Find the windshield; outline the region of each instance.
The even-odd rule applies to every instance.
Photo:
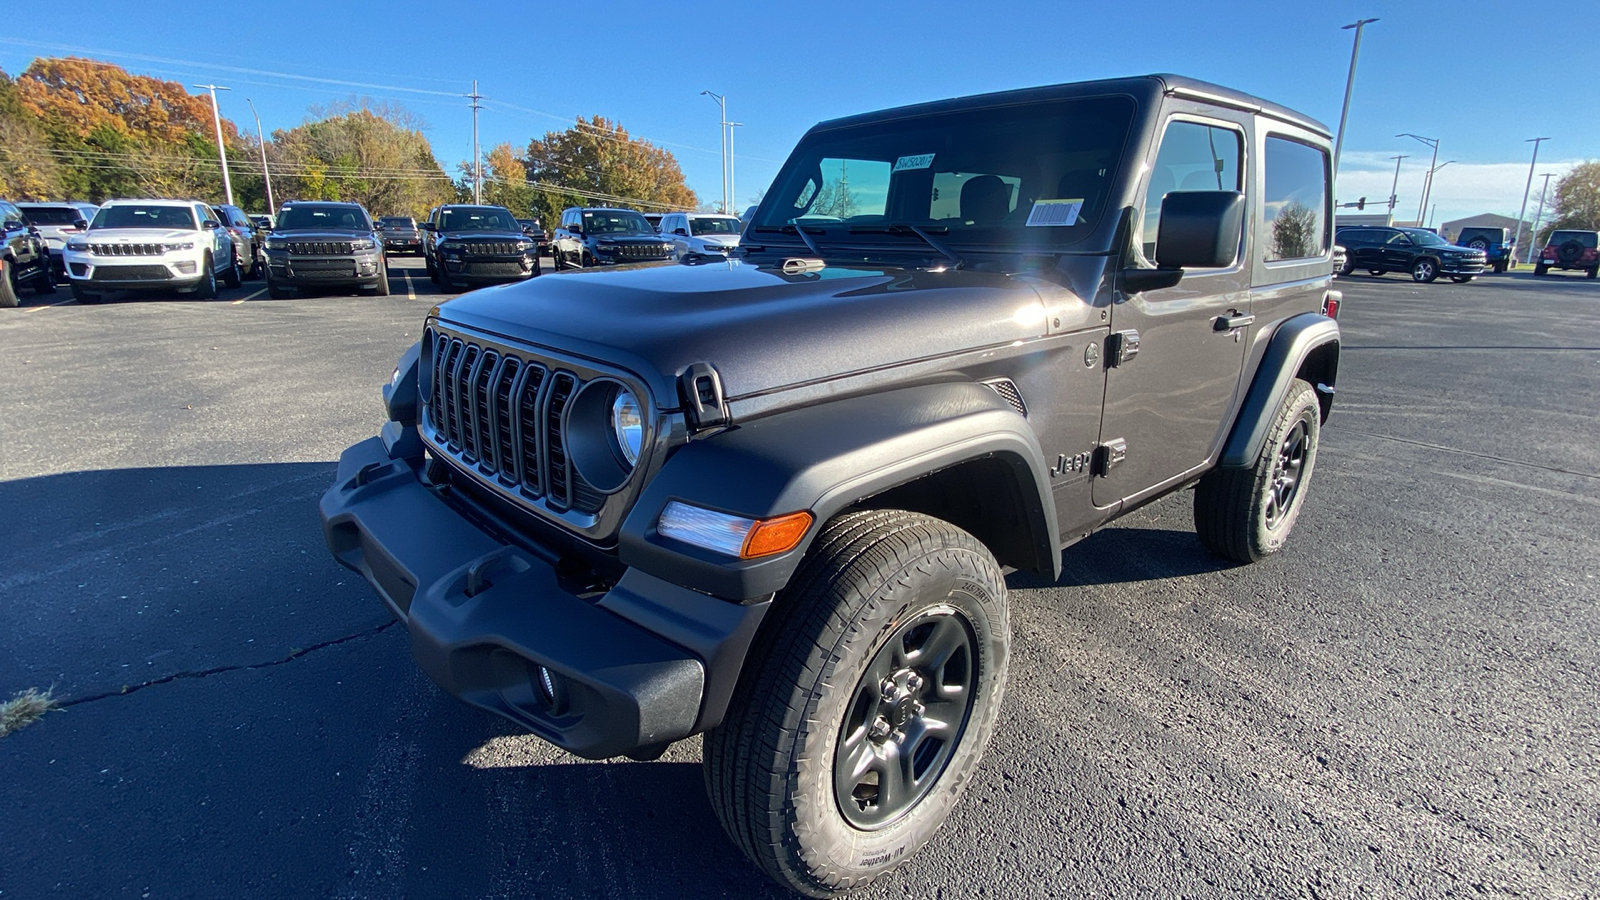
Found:
[[[1590,231],[1556,231],[1550,236],[1549,245],[1559,245],[1571,241],[1575,241],[1585,248],[1597,248],[1597,233]]]
[[[479,208],[459,208],[442,210],[440,228],[444,231],[479,231],[520,232],[521,228],[507,210]]]
[[[197,230],[198,226],[192,210],[186,207],[164,206],[136,206],[128,205],[102,208],[95,216],[90,226],[97,229],[112,228],[149,228],[189,230]]]
[[[738,235],[742,230],[742,223],[736,217],[692,217],[689,221],[691,233],[695,235]]]
[[[399,230],[406,229],[415,230],[415,221],[408,217],[382,217],[379,221],[379,227],[386,229],[394,229]]]
[[[586,234],[606,235],[655,234],[654,230],[641,213],[626,211],[609,211],[605,212],[584,212],[583,217],[583,227]]]
[[[23,216],[29,224],[51,226],[70,226],[77,220],[87,218],[85,214],[74,208],[61,206],[63,207],[31,207],[22,209]]]
[[[1419,246],[1450,246],[1449,242],[1434,233],[1421,229],[1400,229],[1406,234]]]
[[[283,209],[280,213],[275,230],[282,231],[322,229],[364,231],[370,229],[369,220],[358,206],[294,206]]]
[[[1077,243],[1092,232],[1113,199],[1113,187],[1135,107],[1131,98],[1115,97],[1039,103],[874,123],[816,133],[806,138],[786,163],[754,224],[758,230],[774,230],[797,222],[830,236],[886,230],[887,225],[913,225],[948,237],[948,242],[1020,245]]]

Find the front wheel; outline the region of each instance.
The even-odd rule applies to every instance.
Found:
[[[1534,268],[1534,276],[1545,276],[1548,270],[1547,266],[1540,264],[1536,264]]]
[[[376,283],[373,287],[373,296],[381,297],[390,296],[391,292],[389,281],[386,261],[382,261],[379,267],[379,277]]]
[[[1337,274],[1341,277],[1347,277],[1353,273],[1354,265],[1352,261],[1347,258],[1337,271]]]
[[[1595,279],[1600,273],[1600,265],[1595,267],[1590,267],[1586,272],[1586,277],[1590,279]]]
[[[218,298],[218,290],[216,273],[213,267],[213,259],[209,253],[202,260],[202,278],[195,290],[195,296],[199,299],[209,300]]]
[[[1255,562],[1279,550],[1286,541],[1299,514],[1314,467],[1320,432],[1320,407],[1311,384],[1295,378],[1253,466],[1247,469],[1213,469],[1202,478],[1195,489],[1193,514],[1197,534],[1202,544],[1214,554],[1240,562]]]
[[[750,859],[779,882],[810,896],[827,897],[867,883],[909,859],[941,826],[970,781],[996,721],[1004,691],[1009,642],[1007,593],[1003,573],[989,551],[971,535],[944,521],[896,509],[841,514],[821,531],[788,587],[775,600],[722,724],[705,735],[704,773],[712,805],[724,828]]]
[[[229,267],[223,274],[222,280],[225,285],[230,288],[237,288],[241,286],[243,281],[242,270],[238,257],[235,256],[231,259]]]
[[[14,281],[14,269],[8,261],[0,258],[0,308],[14,308],[19,306],[20,301],[16,292],[16,285]]]
[[[91,305],[100,303],[102,299],[102,295],[86,290],[75,283],[70,287],[75,300],[80,304],[85,305]]]
[[[1414,282],[1421,283],[1431,283],[1436,280],[1439,274],[1437,264],[1433,259],[1424,257],[1413,262],[1410,272]]]

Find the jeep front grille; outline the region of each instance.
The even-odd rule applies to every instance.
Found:
[[[90,252],[97,256],[159,256],[163,254],[163,245],[158,243],[128,244],[110,244],[94,243],[89,245]]]
[[[293,241],[285,245],[288,252],[292,255],[348,255],[356,252],[355,243],[350,241]]]
[[[464,244],[464,252],[468,255],[521,255],[522,251],[518,244],[507,242],[470,242]]]
[[[554,511],[598,512],[606,496],[588,484],[572,467],[566,451],[563,415],[567,405],[582,385],[577,375],[548,361],[477,344],[473,340],[429,331],[431,388],[427,399],[426,422],[435,443],[475,475],[533,499],[541,499]]]

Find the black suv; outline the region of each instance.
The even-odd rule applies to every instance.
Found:
[[[1504,273],[1509,268],[1514,268],[1516,247],[1515,239],[1506,228],[1469,226],[1464,228],[1454,241],[1458,245],[1482,251],[1486,254],[1486,260],[1495,273]]]
[[[421,233],[414,218],[407,216],[384,216],[377,221],[377,228],[381,235],[385,253],[422,253]]]
[[[569,208],[563,211],[561,222],[551,238],[550,246],[554,267],[559,270],[571,267],[584,267],[625,263],[665,261],[672,257],[672,245],[661,237],[642,214],[633,210],[613,208]]]
[[[364,289],[378,296],[387,296],[390,292],[385,261],[379,237],[366,210],[360,204],[322,201],[294,201],[281,206],[275,221],[275,227],[264,244],[268,262],[267,289],[272,298],[288,297],[291,290],[303,293],[323,293],[334,287]]]
[[[37,294],[49,294],[54,292],[50,255],[46,244],[36,228],[28,224],[26,218],[19,208],[7,201],[0,200],[0,307],[16,307],[20,303],[17,292],[24,285],[31,286]]]
[[[734,841],[759,867],[794,889],[820,898],[864,884],[905,861],[938,830],[968,784],[1000,713],[1010,653],[1007,568],[1060,577],[1063,548],[1152,499],[1191,487],[1198,541],[1220,556],[1247,563],[1283,549],[1304,506],[1339,367],[1340,337],[1331,278],[1331,138],[1326,126],[1284,107],[1214,85],[1166,75],[1027,89],[874,112],[814,126],[780,169],[744,236],[744,255],[719,264],[624,267],[476,292],[435,307],[383,393],[390,418],[379,435],[345,450],[320,510],[331,553],[365,578],[407,630],[415,662],[448,691],[582,757],[656,758],[673,742],[700,732],[710,804]]]
[[[429,234],[425,246],[425,263],[430,279],[449,292],[472,284],[521,280],[540,275],[541,267],[537,243],[524,234],[521,226],[509,210],[503,207],[483,205],[453,204],[436,208],[421,227]]]
[[[1354,269],[1363,269],[1373,276],[1381,276],[1391,271],[1408,272],[1417,283],[1432,283],[1443,273],[1456,283],[1466,283],[1484,271],[1488,260],[1484,251],[1455,245],[1427,229],[1410,227],[1350,226],[1338,229],[1336,240],[1346,251],[1346,258],[1339,275],[1349,275]]]
[[[535,243],[541,253],[548,247],[548,237],[539,218],[520,218],[516,220],[521,228],[523,234]]]
[[[1552,232],[1535,265],[1534,275],[1543,276],[1552,268],[1566,270],[1583,270],[1588,278],[1595,279],[1600,272],[1600,232],[1589,230],[1578,230],[1565,229]]]

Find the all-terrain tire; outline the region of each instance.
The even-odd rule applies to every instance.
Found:
[[[894,509],[846,513],[827,523],[763,624],[723,722],[704,736],[703,769],[712,806],[726,831],[747,856],[777,881],[810,896],[828,897],[867,883],[904,862],[936,833],[971,779],[995,723],[1004,693],[1009,642],[1007,593],[1002,571],[988,550],[972,536],[942,520]]]
[[[1199,540],[1211,553],[1240,562],[1256,562],[1282,548],[1300,512],[1313,471],[1320,432],[1320,409],[1313,387],[1302,379],[1293,380],[1254,463],[1249,469],[1214,468],[1201,479],[1194,493],[1194,521]]]
[[[1535,264],[1534,271],[1534,276],[1545,276],[1548,270],[1547,266],[1540,264]]]

